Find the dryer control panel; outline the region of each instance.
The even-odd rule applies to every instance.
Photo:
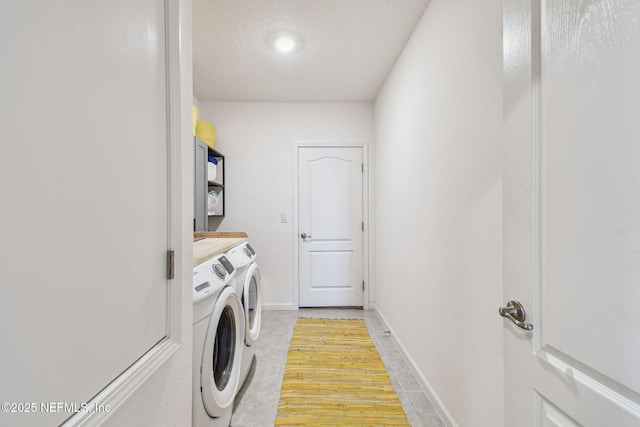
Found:
[[[248,241],[244,247],[244,250],[248,257],[253,258],[251,257],[255,257],[256,253],[256,252],[249,242]]]
[[[233,248],[227,252],[227,256],[228,256],[231,262],[236,268],[241,269],[249,264],[255,260],[256,253],[252,246],[247,242]]]

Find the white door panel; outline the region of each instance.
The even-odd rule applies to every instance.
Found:
[[[533,332],[524,332],[505,319],[505,425],[568,426],[640,426],[640,341],[635,327],[640,323],[640,312],[635,308],[640,298],[640,142],[640,6],[634,1],[609,2],[589,1],[506,0],[504,24],[505,84],[504,265],[504,297],[521,301],[528,311],[527,321],[534,324]]]
[[[299,303],[301,307],[324,306],[363,306],[362,279],[363,275],[362,250],[363,241],[362,230],[362,149],[358,147],[300,147],[299,153],[299,233],[311,236],[306,238],[300,238],[299,249]]]
[[[323,251],[317,250],[310,253],[311,263],[311,288],[347,288],[351,286],[351,276],[350,274],[352,262],[352,251]]]
[[[350,182],[352,162],[348,160],[332,157],[325,157],[308,162],[310,182],[309,194],[311,205],[311,233],[315,242],[326,241],[351,240],[351,201],[350,186],[344,184]]]
[[[167,331],[167,297],[166,254],[168,243],[167,109],[165,49],[165,2],[152,0],[136,1],[118,0],[103,2],[61,1],[6,2],[0,15],[0,39],[0,58],[0,191],[1,207],[0,236],[0,334],[3,338],[0,372],[2,402],[87,402],[163,338]],[[68,410],[47,413],[39,410],[34,414],[0,413],[0,425],[58,425],[74,413]]]
[[[570,418],[563,412],[549,402],[543,399],[542,404],[542,421],[541,423],[542,427],[581,427],[575,421]]]

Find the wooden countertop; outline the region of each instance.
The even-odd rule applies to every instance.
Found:
[[[202,232],[200,233],[194,233],[194,237],[205,237],[204,239],[194,242],[193,251],[193,265],[194,267],[242,243],[247,240],[247,234],[242,232],[233,233],[227,232]]]

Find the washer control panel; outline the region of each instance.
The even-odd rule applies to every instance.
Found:
[[[220,264],[224,267],[229,274],[233,273],[234,269],[234,267],[231,262],[227,259],[227,257],[223,255],[219,257]]]
[[[212,281],[211,277],[205,270],[202,264],[197,266],[193,268],[193,303],[197,302],[207,297],[209,293],[213,290]]]
[[[227,274],[227,270],[219,263],[216,263],[211,266],[211,271],[217,275],[220,279],[224,280]]]
[[[193,303],[199,302],[211,294],[218,291],[228,283],[232,279],[234,268],[224,255],[219,255],[193,268]]]

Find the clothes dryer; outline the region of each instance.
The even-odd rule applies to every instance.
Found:
[[[193,268],[193,386],[193,415],[192,426],[197,427],[227,427],[230,423],[234,401],[241,384],[240,378],[245,326],[243,307],[236,291],[234,279],[235,269],[224,255],[220,255]]]
[[[226,255],[236,270],[236,289],[242,303],[244,314],[245,326],[243,355],[241,373],[241,385],[245,381],[254,359],[255,355],[255,349],[254,345],[257,341],[260,333],[261,321],[261,300],[260,271],[256,259],[257,254],[255,250],[249,242],[245,242],[227,251]]]

